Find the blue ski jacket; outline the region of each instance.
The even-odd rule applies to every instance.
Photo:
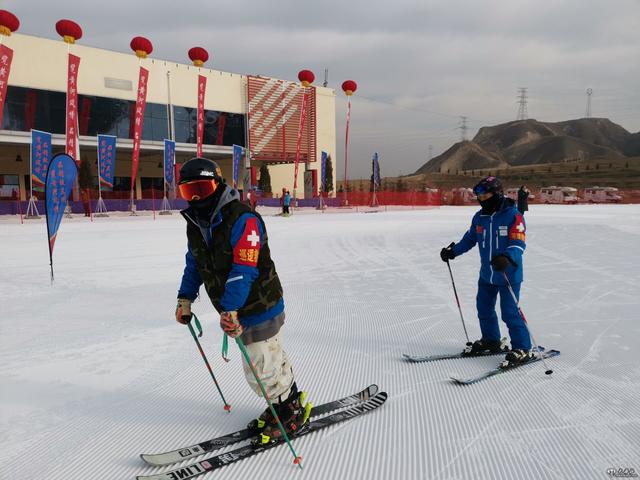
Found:
[[[453,252],[456,257],[465,253],[478,244],[481,261],[480,278],[488,283],[501,286],[507,284],[501,272],[496,272],[491,264],[491,259],[497,255],[504,255],[510,258],[512,264],[505,270],[510,283],[514,284],[523,282],[523,272],[522,257],[526,247],[526,226],[523,215],[515,208],[513,200],[505,197],[502,203],[493,214],[489,215],[482,214],[482,210],[478,211],[473,218],[469,229],[458,243],[453,246]]]

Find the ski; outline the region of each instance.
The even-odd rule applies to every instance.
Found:
[[[256,433],[246,428],[241,430],[214,438],[197,444],[162,453],[154,454],[140,454],[141,458],[147,463],[151,465],[158,466],[166,465],[187,460],[224,447],[228,445],[242,441],[252,437]],[[311,417],[322,415],[337,409],[354,405],[366,401],[375,395],[378,391],[378,386],[373,384],[359,392],[336,400],[313,407],[311,413]]]
[[[507,353],[510,350],[507,348],[506,350],[502,350],[498,352],[493,353],[489,352],[476,354],[465,354],[464,352],[460,352],[451,354],[429,355],[423,356],[417,356],[404,353],[403,356],[407,361],[414,363],[423,362],[427,362],[450,359],[467,358],[481,357],[499,355]],[[507,339],[502,337],[501,342],[504,344],[506,344]]]
[[[551,358],[560,355],[560,351],[556,350],[550,350],[546,351],[541,351],[540,354],[533,359],[520,365],[511,367],[503,367],[500,365],[477,376],[464,379],[454,377],[450,377],[455,383],[463,385],[468,385],[476,383],[491,377],[495,375],[518,369],[536,362],[540,361],[544,358]]]
[[[207,472],[211,471],[247,458],[279,445],[284,445],[283,441],[262,445],[249,444],[228,452],[216,455],[190,465],[178,468],[159,474],[144,476],[136,476],[137,480],[165,480],[190,479]],[[294,436],[290,437],[292,441],[299,437],[353,418],[371,411],[381,406],[387,400],[387,392],[380,392],[365,401],[358,403],[351,407],[322,418],[310,421],[307,425]]]
[[[503,355],[509,351],[507,350],[498,352],[490,353],[491,352],[476,354],[465,354],[462,352],[451,354],[430,355],[424,356],[416,356],[404,353],[403,356],[407,361],[414,363],[425,362],[429,362],[441,360],[464,358],[470,358],[490,356],[499,355]]]

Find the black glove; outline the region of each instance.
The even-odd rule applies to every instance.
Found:
[[[510,264],[514,264],[512,260],[508,256],[504,255],[497,255],[492,258],[491,263],[493,267],[496,271],[501,272],[505,271]]]
[[[456,244],[453,241],[450,245],[442,249],[440,253],[441,258],[443,262],[447,262],[455,258],[455,254],[453,251],[453,246]]]

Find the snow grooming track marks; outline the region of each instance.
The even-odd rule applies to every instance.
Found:
[[[528,227],[523,306],[541,344],[561,350],[551,377],[534,366],[464,388],[450,384],[450,373],[468,377],[496,365],[496,356],[413,365],[402,361],[402,354],[459,351],[465,344],[446,267],[437,255],[442,246],[462,236],[476,207],[445,207],[433,211],[304,216],[266,219],[275,265],[284,285],[286,312],[283,344],[294,365],[296,379],[315,405],[375,382],[391,395],[381,412],[294,441],[305,461],[304,470],[291,469],[290,451],[278,448],[203,476],[201,480],[236,480],[240,478],[283,478],[283,471],[300,480],[368,478],[372,479],[435,480],[535,478],[541,480],[607,478],[607,468],[637,465],[640,437],[640,375],[637,352],[640,271],[634,249],[640,242],[640,226],[639,206],[533,206],[526,216]],[[203,344],[233,410],[225,414],[188,331],[174,322],[175,296],[184,261],[184,221],[176,215],[168,217],[111,218],[90,223],[81,218],[69,219],[56,247],[59,269],[52,289],[42,237],[43,222],[21,225],[12,218],[0,222],[0,283],[0,300],[5,308],[0,316],[0,383],[0,478],[61,480],[128,479],[160,469],[145,470],[137,454],[144,451],[162,451],[242,427],[266,406],[245,384],[238,351],[231,348],[231,364],[221,363],[218,317],[205,299],[193,306],[204,326]],[[473,251],[451,262],[471,338],[480,338],[474,303],[478,272],[478,253]],[[548,250],[572,259],[572,265],[562,264]],[[347,254],[335,251],[339,242]]]
[[[141,454],[140,457],[148,464],[154,466],[161,466],[184,461],[189,460],[209,452],[215,451],[250,438],[252,433],[247,429],[242,429],[231,433],[218,436],[209,440],[192,445],[182,447],[172,451],[156,454]],[[330,412],[366,401],[375,395],[378,391],[378,385],[371,385],[361,391],[343,398],[325,403],[320,405],[313,406],[310,417],[312,418],[326,414]]]
[[[137,480],[166,480],[189,479],[251,457],[278,446],[284,446],[284,442],[256,446],[249,444],[228,452],[212,456],[198,462],[175,468],[169,471],[153,475],[144,475],[136,476]],[[367,400],[341,411],[334,413],[322,418],[310,421],[308,425],[296,435],[291,437],[292,441],[325,428],[345,422],[370,412],[382,406],[387,399],[387,392],[380,392]]]

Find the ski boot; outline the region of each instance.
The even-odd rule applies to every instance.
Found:
[[[294,387],[291,391],[289,397],[280,403],[273,405],[284,428],[288,436],[293,436],[306,426],[308,422],[311,412],[312,406],[309,402],[305,403],[306,397],[306,392],[300,392]],[[280,441],[282,438],[282,432],[271,412],[268,408],[268,415],[262,414],[264,423],[259,435],[254,440],[254,444],[263,445]]]
[[[520,349],[515,349],[507,353],[504,360],[501,365],[502,368],[511,368],[519,366],[530,361],[536,357],[533,351],[522,350]]]
[[[505,352],[509,350],[508,346],[506,343],[506,338],[503,338],[498,341],[486,340],[482,339],[474,341],[471,345],[466,346],[462,353],[463,356],[475,356]]]

